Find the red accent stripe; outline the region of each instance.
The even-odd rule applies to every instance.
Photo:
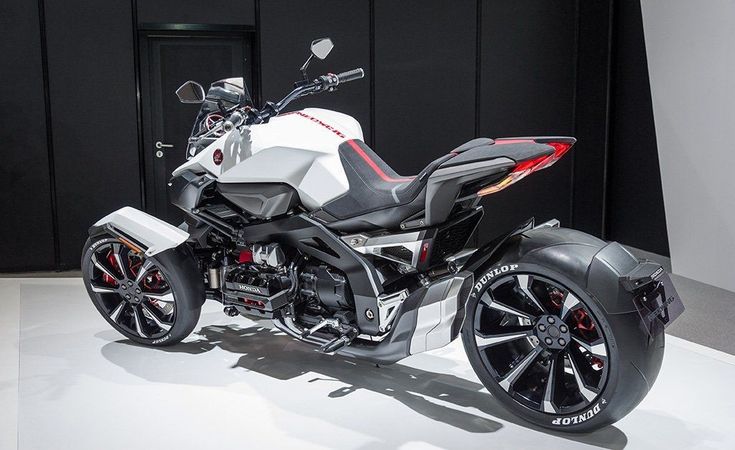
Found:
[[[390,177],[384,173],[380,167],[367,155],[354,140],[347,140],[349,144],[355,151],[372,169],[380,178],[387,182],[395,182],[393,183],[412,181],[414,177],[408,178],[394,178]]]
[[[512,144],[523,143],[535,143],[535,141],[534,140],[524,139],[498,139],[494,141],[496,145]]]

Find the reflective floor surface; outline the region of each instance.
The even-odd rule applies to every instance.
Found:
[[[662,373],[648,397],[632,414],[613,426],[585,435],[564,435],[535,428],[509,415],[483,388],[469,366],[459,340],[445,348],[382,367],[317,353],[314,349],[270,329],[267,324],[226,317],[217,303],[206,304],[196,333],[184,343],[163,350],[136,346],[111,329],[91,305],[80,279],[4,279],[0,281],[0,449],[110,449],[152,448],[201,449],[207,448],[288,449],[335,448],[346,449],[491,448],[495,449],[552,448],[735,448],[735,393],[735,357],[670,336]]]

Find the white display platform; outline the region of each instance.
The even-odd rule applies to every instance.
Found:
[[[244,318],[226,318],[217,302],[206,304],[197,331],[184,344],[163,350],[135,346],[111,329],[93,307],[79,279],[0,279],[0,449],[129,449],[133,448],[188,449],[290,449],[332,448],[347,449],[490,448],[495,449],[604,447],[618,449],[735,448],[735,357],[670,336],[661,375],[650,394],[634,412],[614,426],[586,435],[565,435],[537,429],[509,415],[480,385],[467,361],[460,340],[443,349],[410,358],[392,366],[381,367],[317,353],[314,349]]]

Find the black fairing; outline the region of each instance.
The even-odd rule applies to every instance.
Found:
[[[169,195],[172,204],[188,212],[200,205],[204,191],[214,183],[214,179],[206,175],[198,175],[191,172],[187,171],[177,176],[172,178],[169,183]]]
[[[220,194],[247,213],[247,214],[260,219],[268,219],[282,215],[287,213],[297,205],[299,200],[298,194],[293,188],[286,184],[266,183],[241,183],[229,184],[217,183],[217,190]]]

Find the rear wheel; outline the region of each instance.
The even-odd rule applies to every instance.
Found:
[[[181,249],[171,249],[149,258],[129,247],[115,237],[104,235],[88,239],[85,246],[82,261],[82,272],[86,288],[96,308],[115,329],[130,339],[143,344],[153,346],[170,345],[178,342],[191,333],[198,321],[204,296],[203,285],[197,290],[196,280],[201,279],[190,256]]]
[[[489,391],[518,416],[541,426],[567,431],[590,431],[611,423],[628,413],[644,397],[655,375],[648,381],[630,362],[660,358],[659,348],[663,346],[663,334],[652,344],[630,345],[629,338],[640,334],[637,317],[609,318],[596,298],[562,274],[534,264],[504,264],[490,268],[475,287],[467,305],[467,315],[462,332],[464,345],[473,368]]]

